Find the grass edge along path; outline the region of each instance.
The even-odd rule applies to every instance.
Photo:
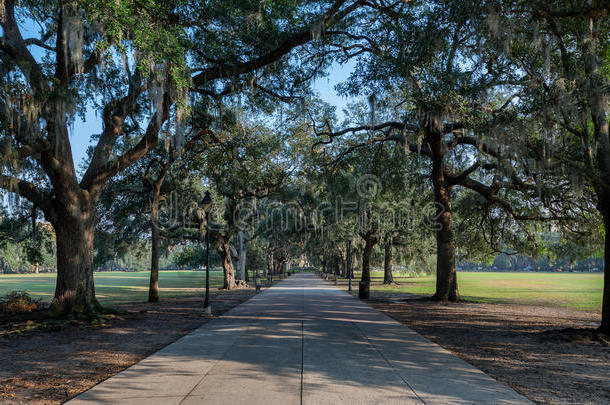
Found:
[[[599,312],[601,308],[603,281],[603,273],[539,273],[517,272],[458,272],[459,291],[464,300],[491,303],[506,303],[563,307]],[[138,301],[146,301],[148,291],[149,271],[137,272],[98,272],[94,273],[97,297],[103,305],[110,305]],[[176,298],[204,294],[205,271],[183,271],[160,271],[161,298]],[[49,303],[54,293],[56,274],[52,273],[39,274],[0,275],[0,297],[12,290],[24,290],[36,298],[40,298]],[[426,295],[433,294],[435,286],[435,276],[413,277],[405,277],[397,272],[394,277],[397,283],[387,286],[381,284],[383,272],[373,271],[372,295],[377,291],[388,293],[406,293]],[[222,285],[222,270],[211,271],[211,286],[214,290]],[[358,272],[354,279],[354,288],[357,288]],[[339,280],[343,284],[347,281]]]
[[[131,302],[145,302],[148,297],[150,271],[137,271],[135,272],[94,272],[96,296],[102,305],[113,305]],[[177,271],[160,271],[160,298],[177,298],[204,294],[205,288],[205,270],[179,270]],[[56,279],[56,273],[43,273],[39,274],[8,274],[0,275],[0,297],[13,290],[22,290],[28,292],[32,297],[41,299],[45,302],[50,302],[54,294]],[[223,280],[223,274],[221,270],[210,271],[210,285],[213,290],[222,286]]]
[[[461,297],[465,301],[489,303],[503,303],[570,308],[588,311],[601,312],[603,284],[603,273],[548,273],[520,272],[458,272],[458,286]],[[435,276],[413,277],[403,277],[398,273],[393,276],[397,283],[386,286],[382,284],[383,272],[372,271],[373,281],[371,287],[372,297],[376,291],[387,293],[408,293],[420,295],[432,295],[435,290]],[[353,285],[356,290],[360,274],[356,272]]]

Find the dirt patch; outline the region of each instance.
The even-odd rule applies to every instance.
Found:
[[[110,320],[101,326],[64,325],[60,330],[34,331],[0,337],[0,403],[54,404],[61,403],[128,367],[209,321],[202,311],[202,296],[161,300],[159,304],[136,303],[116,306],[126,314]],[[215,317],[255,295],[252,288],[212,294],[212,306]]]
[[[406,295],[376,293],[374,298],[367,301],[372,306],[423,335],[498,380],[512,387],[517,391],[535,402],[549,404],[610,404],[610,350],[607,337],[598,335],[593,329],[598,326],[600,314],[560,308],[504,304],[456,303],[443,304],[425,300],[405,299]]]

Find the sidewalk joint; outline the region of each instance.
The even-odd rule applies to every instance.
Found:
[[[300,404],[303,405],[303,401],[304,371],[304,322],[305,321],[301,320],[301,338],[302,343],[301,348],[301,365],[300,386]]]
[[[357,329],[367,342],[382,359],[390,366],[393,371],[405,384],[412,392],[421,402],[421,403],[426,404],[426,403],[418,394],[408,381],[398,372],[394,366],[377,347],[369,338],[363,330],[359,326],[356,322],[352,321],[352,325]]]

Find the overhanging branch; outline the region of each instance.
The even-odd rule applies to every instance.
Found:
[[[10,192],[20,195],[42,209],[44,213],[48,216],[50,220],[56,215],[50,201],[50,196],[43,192],[35,185],[27,181],[6,175],[0,175],[0,187]]]

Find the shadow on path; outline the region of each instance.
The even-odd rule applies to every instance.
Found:
[[[69,403],[200,404],[392,404],[473,404],[523,404],[529,402],[510,389],[431,342],[365,304],[310,274],[297,274],[255,297],[158,352],[79,396]]]

